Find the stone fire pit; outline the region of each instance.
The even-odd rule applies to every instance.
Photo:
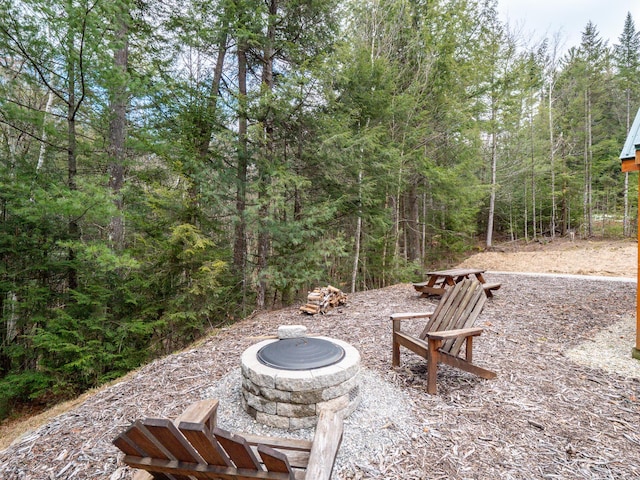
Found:
[[[324,406],[343,412],[345,417],[351,414],[359,404],[360,396],[359,374],[360,368],[360,354],[354,347],[345,342],[327,337],[307,336],[305,326],[283,326],[278,329],[278,338],[262,341],[248,348],[241,356],[242,386],[242,396],[243,408],[259,422],[270,426],[287,429],[298,429],[316,426],[317,416]]]

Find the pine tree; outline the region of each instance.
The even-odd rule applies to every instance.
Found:
[[[618,76],[625,94],[625,118],[626,134],[630,130],[633,112],[632,105],[637,104],[638,97],[640,93],[640,32],[636,31],[634,22],[630,13],[627,13],[625,20],[623,31],[619,38],[619,43],[614,45],[613,56],[618,72]],[[629,172],[625,172],[624,187],[624,210],[623,227],[625,236],[630,234],[629,193]]]
[[[584,233],[590,238],[593,234],[593,173],[594,151],[594,136],[593,127],[595,118],[598,114],[597,109],[597,96],[604,86],[602,81],[608,58],[608,49],[605,42],[601,39],[596,27],[592,22],[588,22],[582,34],[582,40],[579,50],[580,56],[584,70],[583,84],[584,106],[584,145],[583,149],[584,169],[584,186],[583,209]]]

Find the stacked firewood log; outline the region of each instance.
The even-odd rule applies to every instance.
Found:
[[[313,315],[318,313],[323,314],[334,307],[345,304],[347,300],[347,295],[340,290],[330,285],[326,287],[318,287],[308,294],[307,299],[308,303],[299,308],[301,312]]]

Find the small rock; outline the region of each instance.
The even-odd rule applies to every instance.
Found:
[[[302,325],[283,325],[278,327],[278,339],[285,339],[305,337],[307,336],[307,327]]]

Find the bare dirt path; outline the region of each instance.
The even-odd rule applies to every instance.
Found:
[[[559,239],[542,243],[533,242],[526,244],[504,244],[499,246],[493,251],[482,252],[474,255],[462,262],[461,266],[470,267],[480,266],[486,270],[514,272],[556,273],[601,276],[615,276],[635,278],[637,274],[637,253],[638,249],[636,241],[624,240],[577,240],[572,242],[565,239]]]

